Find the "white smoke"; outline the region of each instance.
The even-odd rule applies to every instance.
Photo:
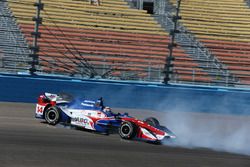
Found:
[[[250,116],[225,115],[215,114],[187,112],[183,112],[186,108],[178,108],[173,111],[167,112],[165,120],[163,120],[165,124],[176,134],[177,138],[175,144],[178,146],[190,148],[207,148],[215,150],[241,154],[250,155]]]

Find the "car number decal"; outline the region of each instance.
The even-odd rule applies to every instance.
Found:
[[[45,106],[44,106],[37,104],[36,109],[36,114],[41,115],[43,115],[43,113]]]

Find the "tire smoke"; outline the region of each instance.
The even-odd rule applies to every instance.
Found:
[[[206,148],[214,150],[241,154],[250,155],[250,145],[249,147],[250,139],[250,116],[228,115],[216,114],[208,113],[180,112],[186,110],[183,108],[178,108],[173,111],[167,112],[164,122],[177,136],[175,144],[177,146],[189,148]]]

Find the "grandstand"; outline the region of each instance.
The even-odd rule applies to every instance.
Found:
[[[39,41],[40,50],[39,55],[39,71],[49,73],[66,74],[77,76],[89,76],[114,77],[120,79],[155,81],[160,82],[163,76],[162,72],[168,52],[167,45],[169,41],[169,37],[167,33],[155,19],[144,11],[130,8],[125,1],[103,0],[101,6],[90,5],[87,1],[72,1],[66,0],[48,1],[44,0],[45,8],[42,12],[43,23],[40,29],[42,37]],[[210,81],[212,78],[202,71],[192,59],[181,47],[175,49],[175,53],[176,59],[174,69],[177,75],[173,76],[173,80],[178,81],[184,80],[191,81]],[[36,12],[33,5],[34,1],[30,0],[19,1],[17,0],[11,0],[8,4],[9,8],[14,16],[28,43],[31,44],[33,40],[30,34],[34,28],[34,22],[30,19],[34,16]]]
[[[182,18],[181,22],[188,32],[195,36],[197,40],[203,44],[209,51],[213,55],[229,70],[231,74],[235,76],[239,79],[238,84],[250,84],[250,65],[249,67],[250,59],[250,32],[249,30],[250,26],[249,22],[250,18],[250,11],[248,6],[246,2],[242,0],[223,0],[219,1],[213,0],[207,0],[203,1],[197,0],[190,0],[186,1],[182,1],[181,10],[181,14]],[[170,2],[175,5],[176,1],[172,0]]]
[[[102,0],[100,6],[92,5],[86,0],[42,0],[45,8],[41,11],[42,23],[39,29],[42,37],[38,39],[39,51],[39,62],[36,74],[48,74],[67,75],[84,78],[103,78],[123,80],[132,80],[162,82],[164,77],[163,71],[169,51],[168,47],[171,37],[169,33],[173,26],[172,17],[175,11],[174,6],[176,2],[172,0],[163,0],[155,1],[155,15],[150,15],[144,10],[140,10],[130,6],[128,2],[121,0]],[[170,82],[174,83],[185,83],[232,86],[250,83],[248,60],[249,50],[247,24],[248,15],[240,17],[243,13],[250,12],[246,2],[225,0],[218,2],[214,0],[201,1],[197,0],[182,1],[181,10],[182,20],[178,27],[183,33],[177,34],[176,40],[178,44],[173,50],[174,64]],[[30,57],[31,52],[28,48],[33,44],[34,21],[31,19],[36,15],[35,0],[9,0],[1,2],[1,14],[0,19],[9,20],[5,25],[0,25],[0,35],[4,36],[5,44],[0,44],[0,64],[3,69],[14,69],[15,72],[26,71],[30,68]],[[163,5],[164,11],[159,11],[160,7],[157,3]],[[6,32],[15,37],[10,38],[5,36]],[[18,49],[10,51],[9,45]],[[7,27],[14,27],[10,31]],[[9,47],[5,46],[7,42]]]

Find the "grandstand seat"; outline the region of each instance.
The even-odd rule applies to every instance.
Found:
[[[250,58],[250,26],[249,22],[250,18],[250,11],[245,2],[243,1],[225,0],[227,1],[207,0],[203,1],[197,0],[190,0],[186,1],[182,1],[180,13],[182,17],[181,24],[186,27],[187,31],[192,32],[199,41],[203,43],[204,46],[208,48],[211,53],[230,70],[230,73],[235,74],[240,80],[241,84],[249,83],[250,75],[250,70],[249,66]],[[172,4],[176,5],[176,2],[174,0],[170,0]]]
[[[45,7],[42,13],[43,23],[40,27],[41,37],[38,41],[40,48],[39,56],[41,69],[40,72],[49,72],[63,74],[63,73],[74,74],[81,73],[81,69],[85,67],[81,64],[87,63],[102,72],[111,70],[112,75],[123,78],[123,76],[146,80],[150,78],[157,78],[156,81],[160,81],[162,77],[162,69],[164,68],[166,57],[169,53],[167,46],[170,38],[165,30],[148,14],[142,10],[132,9],[122,0],[102,0],[101,6],[90,5],[87,0],[80,1],[70,0],[43,0]],[[174,62],[174,69],[178,74],[176,82],[181,80],[193,82],[198,81],[203,82],[212,80],[212,77],[207,74],[182,48],[178,47],[174,49],[174,55],[177,59]],[[34,26],[31,19],[35,14],[35,9],[33,5],[33,0],[23,0],[22,3],[13,3],[16,1],[9,1],[9,6],[16,20],[28,43],[32,44],[33,38],[30,33],[34,31]],[[192,75],[197,74],[197,77]]]

